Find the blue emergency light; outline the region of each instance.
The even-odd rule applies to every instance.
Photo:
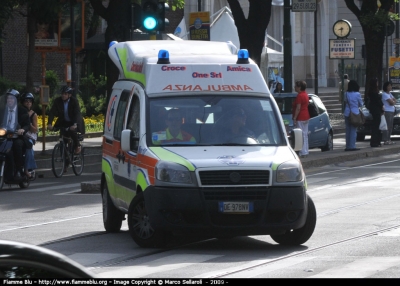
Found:
[[[170,64],[169,56],[169,52],[166,50],[159,50],[158,57],[157,65],[158,64]]]
[[[118,43],[118,41],[111,41],[109,44],[109,48],[114,45]]]
[[[238,53],[238,57],[237,64],[249,64],[249,54],[247,49],[240,49]]]

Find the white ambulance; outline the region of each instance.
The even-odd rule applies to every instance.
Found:
[[[307,193],[307,184],[302,165],[295,151],[302,148],[301,130],[294,130],[295,148],[290,146],[278,106],[270,93],[257,65],[249,58],[246,50],[238,50],[231,43],[198,41],[133,41],[110,44],[108,53],[120,72],[120,79],[114,84],[107,110],[103,143],[101,182],[104,226],[107,232],[118,232],[126,215],[130,234],[135,242],[142,247],[164,247],[168,237],[187,236],[221,238],[254,235],[270,235],[277,243],[295,245],[303,244],[312,236],[316,223],[316,210],[313,202]]]

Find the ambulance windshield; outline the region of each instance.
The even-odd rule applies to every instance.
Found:
[[[150,120],[148,128],[152,132],[147,136],[148,146],[197,146],[212,145],[216,146],[249,145],[281,145],[286,144],[280,123],[279,111],[274,108],[269,98],[252,96],[241,97],[237,96],[217,96],[206,95],[193,97],[166,97],[150,99]]]

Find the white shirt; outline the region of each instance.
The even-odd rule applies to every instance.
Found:
[[[382,101],[384,105],[385,111],[390,112],[394,112],[395,110],[395,106],[390,105],[388,101],[386,101],[390,98],[394,98],[392,94],[389,92],[390,93],[382,92]]]

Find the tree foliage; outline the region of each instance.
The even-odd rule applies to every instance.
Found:
[[[381,84],[383,72],[383,60],[385,36],[385,27],[389,21],[398,19],[398,16],[391,13],[390,12],[394,4],[398,1],[394,0],[362,1],[361,8],[356,5],[354,0],[345,0],[346,5],[352,13],[356,16],[359,21],[363,31],[365,41],[366,53],[366,85],[365,94],[368,94],[368,84],[372,78],[377,78]],[[381,7],[378,7],[379,3]]]

